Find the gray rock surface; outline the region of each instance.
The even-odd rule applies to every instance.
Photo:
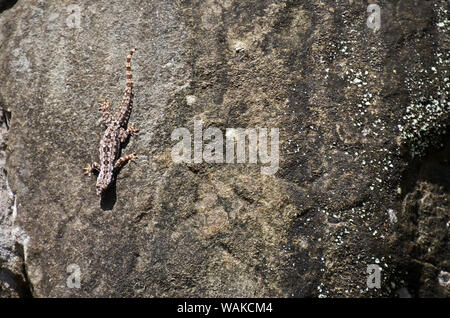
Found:
[[[358,297],[413,296],[448,297],[449,174],[448,116],[449,38],[448,1],[369,1],[381,6],[381,28],[368,28],[366,1],[299,1],[261,0],[239,1],[161,1],[142,2],[102,1],[74,6],[55,1],[20,0],[0,9],[0,104],[4,113],[1,187],[0,236],[0,297],[23,297]],[[203,120],[203,128],[280,128],[280,166],[275,175],[262,175],[258,164],[175,164],[171,157],[173,129],[185,127],[193,132],[194,120]],[[96,104],[109,97],[117,108],[125,86],[125,56],[132,47],[137,47],[132,63],[136,94],[130,122],[140,129],[140,135],[131,139],[122,154],[136,152],[140,159],[122,169],[113,188],[103,200],[95,195],[95,178],[83,176],[82,168],[98,158],[98,144],[104,128]],[[381,289],[368,289],[366,269],[371,263],[381,267]],[[74,264],[80,271],[80,289],[72,286]]]

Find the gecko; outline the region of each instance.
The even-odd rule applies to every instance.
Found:
[[[126,62],[126,87],[122,103],[115,114],[110,113],[111,104],[110,100],[106,100],[99,105],[99,110],[102,111],[102,116],[106,129],[101,139],[99,149],[99,159],[100,163],[95,162],[83,169],[85,174],[90,176],[94,173],[98,173],[96,184],[96,193],[101,197],[113,182],[116,174],[119,169],[129,161],[134,162],[137,158],[136,153],[119,158],[119,155],[122,144],[126,142],[130,136],[136,135],[139,130],[132,125],[128,125],[128,121],[132,110],[133,100],[133,85],[131,67],[131,58],[136,49],[134,47],[128,54]]]

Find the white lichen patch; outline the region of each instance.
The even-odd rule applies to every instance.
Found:
[[[390,222],[393,224],[397,222],[397,217],[394,210],[392,209],[388,209],[387,213],[388,212]]]
[[[192,95],[187,95],[186,97],[186,101],[189,106],[194,105],[197,100],[196,96]]]
[[[446,133],[445,125],[446,119],[449,115],[450,105],[448,98],[448,94],[450,90],[449,73],[448,75],[450,52],[436,49],[434,59],[434,65],[427,67],[423,65],[411,70],[406,70],[407,77],[405,83],[409,93],[411,101],[406,107],[405,114],[402,119],[402,123],[398,125],[400,135],[402,143],[408,146],[411,157],[423,156],[428,148],[435,143],[434,136],[442,135]],[[438,19],[437,26],[438,33],[442,33],[443,39],[450,31],[450,22],[447,18],[447,11],[443,8],[435,8]],[[430,88],[433,88],[430,93]]]

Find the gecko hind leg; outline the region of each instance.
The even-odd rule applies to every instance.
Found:
[[[129,136],[136,136],[139,131],[139,129],[136,129],[133,125],[129,124],[128,129],[120,128],[119,135],[121,143],[123,143],[127,140]]]
[[[122,157],[116,161],[114,168],[114,172],[116,172],[118,170],[129,161],[134,162],[138,158],[134,152],[133,154]]]
[[[100,171],[100,165],[97,163],[95,162],[91,165],[89,165],[85,168],[83,168],[85,176],[86,175],[91,176],[92,174],[92,173]]]

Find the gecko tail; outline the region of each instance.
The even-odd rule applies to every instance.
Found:
[[[136,50],[136,48],[132,48],[129,53],[127,57],[126,64],[126,86],[124,94],[122,103],[118,111],[114,117],[120,122],[122,126],[125,126],[128,121],[132,107],[133,101],[133,86],[131,66],[131,59],[133,54]]]
[[[136,48],[132,48],[127,57],[126,64],[126,85],[127,91],[131,92],[133,87],[132,75],[131,68],[131,59],[133,54],[136,50]]]

